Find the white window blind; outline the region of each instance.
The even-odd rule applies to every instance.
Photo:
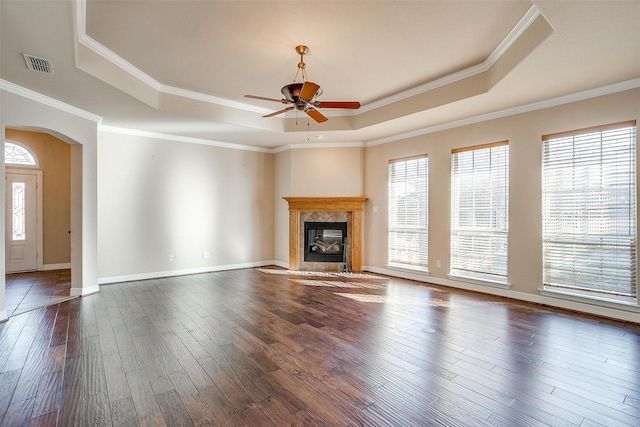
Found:
[[[427,271],[428,267],[428,159],[425,155],[420,157],[389,161],[388,174],[388,263],[391,266],[412,268]]]
[[[508,141],[452,151],[451,213],[451,275],[507,284],[508,214],[509,149]]]
[[[585,291],[627,297],[636,298],[636,170],[635,121],[559,134],[543,136],[542,183],[543,207],[543,280],[546,287]]]

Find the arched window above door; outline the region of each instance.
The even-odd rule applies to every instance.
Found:
[[[4,152],[5,164],[17,165],[22,166],[37,166],[37,160],[34,154],[27,148],[17,143],[9,141],[5,141]]]

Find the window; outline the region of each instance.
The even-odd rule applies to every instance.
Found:
[[[25,204],[25,197],[26,183],[22,182],[13,182],[11,191],[12,207],[12,241],[21,241],[26,239],[25,231],[26,229]]]
[[[428,159],[425,155],[419,157],[395,160],[389,162],[388,171],[388,204],[389,208],[388,223],[388,265],[427,271],[428,267]]]
[[[508,216],[509,147],[508,141],[467,148],[452,151],[451,211],[451,275],[506,284],[507,280]]]
[[[543,136],[542,182],[543,210],[543,277],[545,288],[558,289],[636,299],[636,172],[635,121],[552,135]]]
[[[5,146],[4,150],[5,156],[5,164],[10,164],[26,166],[36,166],[36,161],[34,157],[29,150],[22,146],[15,143],[9,142],[5,142]]]

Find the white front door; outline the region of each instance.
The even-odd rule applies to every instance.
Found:
[[[10,272],[36,270],[38,265],[37,242],[37,175],[28,173],[7,173],[5,181],[5,216],[6,220],[5,231],[5,249],[6,257],[5,264],[6,272]]]

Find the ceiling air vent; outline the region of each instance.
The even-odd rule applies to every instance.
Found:
[[[42,58],[27,54],[23,54],[28,68],[30,70],[41,72],[53,75],[54,74],[52,61],[48,59]]]

